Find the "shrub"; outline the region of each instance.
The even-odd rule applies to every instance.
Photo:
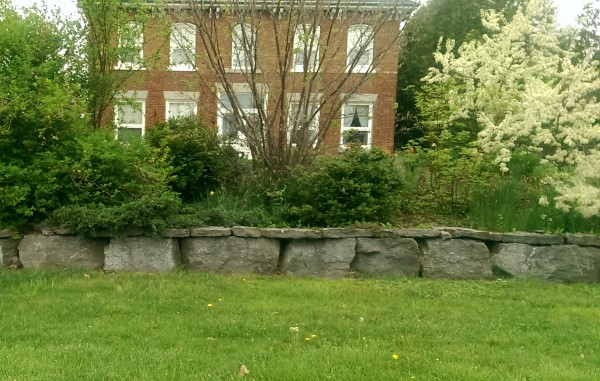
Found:
[[[199,200],[208,192],[219,188],[229,179],[234,176],[237,159],[237,155],[227,146],[221,146],[215,131],[205,126],[197,116],[170,119],[166,122],[157,124],[154,128],[147,130],[146,139],[151,146],[159,149],[168,157],[173,168],[173,175],[169,182],[173,190],[179,193],[183,201],[190,202]]]
[[[290,224],[305,226],[341,226],[359,222],[367,222],[386,223],[391,222],[399,204],[399,194],[402,185],[400,175],[395,165],[393,156],[375,148],[368,150],[355,147],[346,151],[343,155],[319,159],[313,168],[304,172],[291,181],[285,192],[285,197],[290,206],[287,218]]]
[[[134,139],[125,144],[120,142],[108,131],[99,131],[79,140],[81,148],[80,156],[74,159],[69,172],[74,191],[70,196],[71,205],[54,212],[54,221],[65,227],[73,228],[79,232],[91,234],[98,230],[105,230],[114,235],[129,228],[136,227],[146,228],[156,232],[168,225],[169,214],[176,214],[180,204],[179,196],[168,187],[171,174],[171,168],[161,151],[153,148],[140,139]]]

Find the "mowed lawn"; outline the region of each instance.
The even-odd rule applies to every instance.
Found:
[[[0,381],[104,380],[345,380],[558,380],[600,380],[600,285],[567,285],[509,280],[483,281],[436,281],[407,278],[379,280],[344,279],[336,280],[297,279],[284,277],[228,276],[180,272],[169,274],[104,274],[100,272],[8,272],[0,269]],[[238,374],[241,363],[251,372],[245,376]]]

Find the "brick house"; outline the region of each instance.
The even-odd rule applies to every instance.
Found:
[[[237,137],[238,150],[250,153],[247,142],[263,139],[292,147],[299,142],[306,142],[327,152],[337,152],[350,142],[358,142],[367,147],[376,146],[392,152],[394,143],[397,62],[400,25],[417,6],[412,0],[400,0],[371,3],[352,0],[333,2],[326,0],[299,1],[301,8],[294,9],[293,1],[282,2],[264,1],[259,3],[226,0],[206,2],[169,2],[166,8],[167,17],[172,23],[165,34],[164,21],[150,20],[142,26],[131,26],[139,29],[128,42],[118,41],[125,49],[115,69],[137,71],[126,83],[121,95],[127,102],[117,102],[114,114],[119,133],[125,135],[140,135],[157,122],[192,113],[200,115],[205,124],[215,127],[220,135]],[[254,122],[264,129],[259,136],[248,130]]]

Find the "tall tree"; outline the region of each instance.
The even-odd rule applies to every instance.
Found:
[[[81,116],[85,110],[80,89],[72,70],[78,58],[74,52],[76,44],[72,34],[70,22],[40,9],[32,8],[18,11],[6,0],[0,0],[0,103],[0,225],[20,225],[28,221],[40,219],[63,201],[65,184],[69,182],[59,162],[72,150],[73,137],[85,127]]]
[[[176,21],[186,22],[195,26],[202,50],[197,58],[199,78],[211,89],[216,81],[219,85],[215,92],[223,120],[221,134],[233,134],[248,149],[255,163],[273,171],[280,171],[311,160],[330,127],[335,124],[343,104],[353,97],[361,87],[384,62],[395,66],[395,53],[390,55],[390,49],[397,45],[400,21],[417,5],[411,0],[362,3],[355,1],[304,0],[286,1],[232,1],[216,4],[210,1],[188,1],[189,10],[176,13]],[[239,96],[238,83],[244,83],[247,98]],[[360,110],[355,110],[357,119],[363,117]]]
[[[94,128],[99,128],[107,123],[106,118],[110,115],[109,111],[126,83],[143,78],[143,72],[140,68],[151,67],[156,60],[157,56],[144,54],[144,46],[149,43],[162,44],[167,41],[167,28],[163,33],[157,32],[152,34],[157,41],[149,41],[144,32],[145,25],[150,19],[158,21],[152,27],[156,27],[166,24],[160,22],[163,14],[158,2],[151,2],[140,0],[123,1],[119,0],[78,0],[78,6],[85,22],[81,29],[83,50],[82,55],[86,57],[84,68],[85,74],[82,81],[86,96],[91,123]]]
[[[582,55],[572,49],[566,49],[561,44],[562,31],[556,26],[554,9],[550,0],[529,0],[509,22],[500,12],[485,12],[482,22],[492,32],[482,40],[463,43],[455,54],[454,40],[448,40],[444,49],[439,48],[435,55],[437,66],[431,68],[424,80],[429,86],[448,87],[443,99],[448,117],[447,123],[464,118],[475,118],[481,129],[478,138],[478,146],[482,151],[494,154],[501,171],[508,171],[507,163],[515,150],[524,149],[540,153],[546,161],[554,166],[556,173],[549,179],[559,195],[554,199],[556,207],[567,209],[574,207],[585,216],[600,216],[600,104],[595,96],[600,89],[599,64],[589,55]],[[547,203],[548,199],[542,196],[541,203]]]
[[[461,43],[474,39],[480,39],[487,31],[481,20],[481,10],[490,9],[503,12],[509,20],[516,8],[517,0],[429,0],[427,4],[420,7],[408,21],[401,35],[398,75],[397,100],[398,104],[397,113],[396,146],[403,146],[409,139],[419,136],[419,132],[415,130],[419,112],[416,106],[415,94],[421,90],[422,84],[420,80],[427,74],[427,69],[436,63],[433,55],[437,48],[440,38],[453,39],[457,48]]]

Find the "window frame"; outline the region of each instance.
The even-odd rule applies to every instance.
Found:
[[[307,109],[307,112],[313,113],[315,108],[318,108],[314,116],[308,129],[308,132],[314,131],[314,139],[312,143],[313,149],[317,144],[319,140],[318,136],[320,129],[320,120],[321,94],[315,94],[317,95],[312,95],[308,101],[309,105]],[[292,141],[293,123],[292,119],[296,113],[292,113],[293,105],[297,105],[299,109],[300,103],[299,99],[301,94],[295,93],[290,95],[287,107],[287,137],[288,141],[293,147],[297,147],[297,143]]]
[[[132,33],[138,31],[137,35],[130,41],[124,41],[122,30],[119,30],[118,35],[117,48],[118,46],[118,54],[117,63],[115,67],[116,70],[132,69],[135,70],[144,70],[143,60],[144,62],[144,28],[143,24],[131,21],[127,23],[127,30]],[[138,51],[137,59],[139,59],[139,62],[131,61],[122,61],[123,55],[121,49],[130,48],[123,44],[131,42],[133,48]]]
[[[366,132],[368,133],[367,138],[367,144],[360,144],[364,148],[371,148],[372,144],[374,103],[373,101],[353,100],[347,100],[342,106],[341,124],[340,135],[340,147],[345,148],[351,142],[344,142],[344,135],[351,132],[351,131]],[[368,126],[364,127],[357,127],[345,126],[345,121],[347,113],[347,107],[355,107],[357,106],[368,106],[368,121],[367,119]]]
[[[300,24],[296,26],[294,33],[292,63],[291,72],[316,72],[320,63],[320,25],[306,24]],[[305,70],[304,66],[307,50],[310,54],[308,57],[308,70]],[[299,59],[297,58],[301,58],[301,63],[298,63]],[[301,38],[301,36],[306,36],[305,38]]]
[[[354,24],[349,26],[347,37],[347,49],[346,72],[351,73],[367,73],[375,71],[373,66],[374,56],[374,43],[375,37],[373,27],[368,24]],[[357,45],[359,50],[363,48],[360,44],[362,37],[367,35],[369,40],[368,45],[363,52],[357,59],[354,67],[351,67],[353,63],[351,59],[354,51],[355,53]],[[359,65],[358,62],[365,54],[368,54],[368,64]]]
[[[196,101],[176,99],[167,99],[166,101],[165,114],[165,119],[168,120],[172,118],[177,118],[190,116],[195,115],[197,115],[197,103]],[[186,104],[191,105],[193,106],[189,108],[191,112],[187,114],[183,115],[178,115],[174,117],[169,115],[170,113],[170,109],[172,104]]]
[[[146,103],[146,99],[136,99],[134,100],[124,100],[116,102],[115,105],[115,138],[119,139],[119,129],[137,130],[141,130],[141,136],[145,136],[145,125]],[[121,123],[119,119],[119,112],[123,106],[132,107],[136,111],[141,113],[141,124]],[[137,110],[134,105],[136,103],[140,105]]]
[[[180,23],[176,23],[171,30],[169,42],[169,70],[174,71],[194,71],[196,52],[196,24],[182,22]],[[181,49],[190,53],[185,53],[187,63],[173,63],[174,51],[178,49]],[[179,39],[175,37],[179,34]]]
[[[246,71],[250,69],[254,66],[256,66],[256,50],[257,34],[255,29],[249,23],[237,23],[232,30],[231,49],[231,69],[235,71]],[[246,47],[244,45],[244,34],[250,32],[250,46],[247,47],[249,51],[246,51]],[[238,59],[242,55],[244,66],[241,65],[242,60]],[[241,41],[242,46],[239,46],[235,41]],[[249,52],[249,58],[247,55]]]

